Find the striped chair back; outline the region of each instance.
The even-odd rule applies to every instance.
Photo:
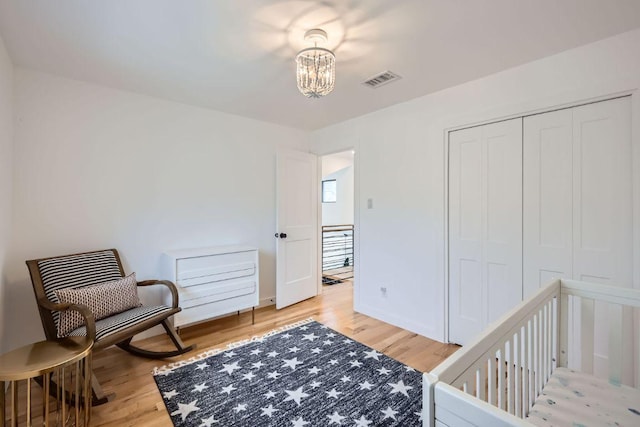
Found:
[[[53,303],[59,303],[55,290],[69,288],[76,288],[121,279],[124,274],[118,254],[115,249],[106,250],[35,260],[27,262],[32,278],[36,298],[45,297]],[[48,339],[50,328],[54,332],[59,319],[59,312],[55,311],[53,313],[41,309],[40,314]]]

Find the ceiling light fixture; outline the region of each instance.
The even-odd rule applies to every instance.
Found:
[[[304,37],[306,41],[310,41],[314,43],[314,47],[307,48],[300,51],[296,57],[297,69],[297,86],[301,93],[307,97],[314,98],[318,98],[327,95],[334,89],[335,83],[335,56],[333,52],[325,48],[317,47],[318,43],[325,43],[328,41],[326,32],[320,29],[307,30]]]

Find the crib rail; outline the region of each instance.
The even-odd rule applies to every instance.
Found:
[[[556,280],[540,290],[487,328],[477,339],[465,346],[429,373],[424,374],[423,389],[424,426],[489,425],[531,425],[524,420],[556,367],[563,366],[602,376],[603,371],[612,383],[640,386],[640,350],[637,346],[640,339],[640,290],[568,280]],[[602,347],[606,348],[606,355],[598,354]]]

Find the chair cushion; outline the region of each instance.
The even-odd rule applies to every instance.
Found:
[[[142,306],[119,313],[96,322],[96,342],[112,334],[116,333],[136,324],[172,310],[172,307],[162,306]],[[69,333],[69,336],[86,336],[86,330],[84,325]]]
[[[141,305],[137,292],[137,284],[135,272],[121,279],[100,284],[76,288],[56,289],[55,293],[60,302],[66,303],[83,304],[89,307],[97,320],[103,319],[107,317]],[[58,325],[58,337],[63,337],[84,324],[84,319],[78,310],[68,310],[60,313]]]

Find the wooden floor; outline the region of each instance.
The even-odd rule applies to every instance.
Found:
[[[188,344],[197,343],[198,349],[181,358],[186,359],[208,349],[222,347],[229,343],[260,335],[278,327],[311,317],[337,331],[421,371],[431,370],[447,357],[457,350],[457,346],[439,343],[390,325],[353,311],[353,287],[350,282],[325,287],[322,295],[278,311],[272,306],[255,311],[255,325],[251,325],[251,312],[246,312],[181,330],[181,338]],[[116,393],[115,399],[109,403],[93,408],[91,426],[173,426],[151,373],[154,367],[163,365],[179,359],[151,360],[135,357],[115,347],[94,354],[94,370],[106,393]],[[153,349],[170,348],[170,341],[164,336],[157,336],[135,343],[145,348]]]

